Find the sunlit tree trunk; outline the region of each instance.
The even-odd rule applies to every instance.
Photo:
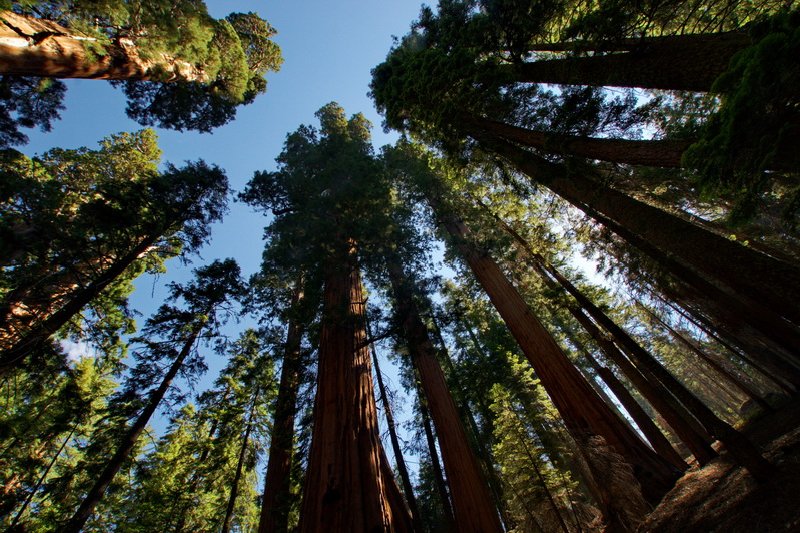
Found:
[[[309,453],[304,496],[301,508],[299,531],[305,533],[324,531],[339,533],[405,532],[413,529],[407,509],[391,504],[402,499],[393,478],[386,476],[382,463],[385,459],[380,441],[372,380],[369,350],[366,344],[365,319],[365,305],[356,258],[355,244],[349,240],[327,262],[325,273],[322,326],[320,336],[317,389],[311,447]]]
[[[0,17],[4,23],[0,25],[0,74],[61,78],[77,78],[114,80],[193,81],[203,82],[207,80],[206,74],[191,63],[157,53],[152,57],[145,58],[140,55],[135,42],[122,38],[101,44],[98,39],[73,31],[54,22],[2,11]],[[87,45],[101,46],[103,54],[88,50]]]
[[[420,519],[420,514],[410,477],[404,458],[397,434],[393,412],[386,389],[379,363],[376,349],[373,342],[371,346],[372,359],[374,367],[379,393],[385,416],[391,444],[394,455],[397,468],[402,484],[407,503],[411,512],[411,516],[415,531],[421,532],[423,529]]]

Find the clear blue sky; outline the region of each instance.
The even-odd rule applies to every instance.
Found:
[[[414,0],[310,0],[271,2],[265,1],[213,0],[206,2],[213,16],[220,18],[232,12],[256,12],[278,30],[276,41],[282,49],[284,61],[281,71],[268,76],[268,90],[252,104],[239,109],[235,121],[208,134],[158,130],[164,160],[175,163],[202,158],[225,169],[234,189],[241,190],[256,170],[275,169],[274,158],[280,153],[285,136],[301,124],[315,123],[314,112],[327,103],[336,100],[350,115],[362,111],[373,123],[373,137],[376,148],[395,139],[383,133],[379,117],[367,95],[371,69],[384,59],[391,45],[393,35],[402,36],[417,16],[421,5]],[[31,142],[20,149],[31,156],[53,147],[76,148],[82,146],[95,147],[98,140],[113,133],[142,128],[125,117],[125,97],[106,82],[91,80],[68,81],[69,89],[62,118],[49,133],[28,132]],[[194,267],[225,256],[237,258],[246,277],[258,270],[263,243],[261,238],[265,220],[245,205],[231,202],[231,210],[222,223],[215,226],[211,244],[202,250],[202,259],[195,261]],[[141,312],[140,324],[162,302],[166,282],[186,279],[190,268],[172,260],[167,275],[140,280],[132,300],[133,307]],[[209,360],[210,371],[199,387],[214,379],[223,361],[211,356]]]

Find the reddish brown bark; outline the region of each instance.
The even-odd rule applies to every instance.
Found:
[[[162,82],[183,81],[207,81],[206,74],[190,63],[158,53],[155,59],[147,59],[140,57],[135,43],[127,39],[119,39],[103,46],[104,55],[87,51],[86,45],[92,43],[97,44],[97,39],[75,32],[56,23],[3,11],[0,17],[0,74],[62,78],[77,78],[119,80],[150,80]]]
[[[258,533],[285,533],[288,529],[288,519],[291,503],[291,469],[295,420],[299,381],[301,341],[304,323],[299,318],[301,304],[304,297],[302,281],[298,280],[293,293],[278,394],[276,405],[265,479]]]
[[[615,415],[597,395],[561,350],[493,260],[469,243],[465,225],[453,217],[440,215],[441,221],[454,240],[457,247],[533,367],[572,435],[580,443],[586,443],[594,436],[599,436],[633,467],[634,474],[640,482],[644,496],[653,503],[657,502],[677,479],[677,470],[648,447],[625,422]],[[607,500],[614,506],[614,496],[609,494]]]
[[[636,140],[560,135],[537,130],[532,130],[476,116],[464,117],[465,123],[514,142],[548,152],[626,164],[674,168],[681,167],[681,158],[683,153],[690,145],[692,141],[678,140]]]
[[[511,161],[518,169],[574,205],[664,266],[669,272],[707,297],[722,303],[768,338],[781,345],[788,356],[796,358],[795,348],[800,344],[800,333],[792,321],[800,324],[800,274],[797,268],[709,232],[673,215],[638,201],[616,190],[570,171],[563,166],[552,164],[530,152],[482,132],[474,132],[475,138],[489,149]]]
[[[412,530],[409,511],[395,502],[402,498],[393,478],[387,475],[383,464],[385,460],[380,441],[372,380],[369,350],[365,342],[365,306],[353,243],[349,240],[346,247],[330,258],[326,267],[322,325],[320,337],[317,392],[303,503],[301,507],[299,531],[307,533],[325,531],[339,533],[403,532]]]
[[[431,466],[434,477],[434,481],[441,503],[446,522],[444,526],[445,531],[452,532],[456,531],[455,526],[455,520],[450,498],[445,481],[437,450],[429,413],[425,404],[424,399],[420,398],[420,410],[431,462]]]
[[[455,520],[458,531],[471,532],[481,532],[502,531],[498,513],[493,503],[488,485],[482,474],[478,461],[470,447],[455,404],[447,386],[444,375],[436,357],[436,353],[413,297],[413,293],[408,280],[400,265],[390,260],[388,270],[397,311],[414,365],[418,372],[422,388],[436,429],[451,495]]]

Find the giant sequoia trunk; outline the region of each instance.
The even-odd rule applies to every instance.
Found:
[[[317,390],[304,496],[300,517],[299,531],[306,533],[324,531],[339,533],[403,532],[412,530],[409,513],[402,505],[402,497],[394,479],[386,474],[391,468],[382,464],[386,460],[380,440],[372,380],[369,350],[365,342],[365,306],[353,241],[347,241],[326,263],[322,325],[320,337]]]
[[[445,481],[437,450],[429,413],[426,405],[424,399],[420,398],[420,412],[423,424],[423,428],[425,433],[434,480],[439,497],[446,522],[443,526],[444,531],[451,532],[457,531],[455,525],[455,519],[450,498]],[[418,388],[418,393],[422,392]]]
[[[609,187],[550,163],[530,152],[479,130],[472,135],[487,148],[506,158],[535,181],[545,186],[662,264],[673,275],[710,299],[722,303],[783,349],[785,355],[797,360],[796,347],[800,345],[800,334],[796,325],[800,323],[800,273],[797,268],[709,232],[673,215],[638,201]]]
[[[291,468],[293,447],[294,429],[299,382],[301,346],[304,323],[301,317],[300,308],[304,298],[302,282],[298,280],[293,293],[284,356],[271,436],[258,533],[285,533],[288,529],[288,518],[291,505]]]
[[[370,348],[381,402],[386,420],[387,427],[397,469],[401,480],[406,501],[410,510],[413,526],[415,532],[422,532],[423,528],[419,509],[414,492],[409,472],[404,459],[401,446],[398,437],[393,412],[386,389],[379,363],[377,351],[373,342]]]
[[[65,533],[79,533],[104,495],[106,490],[124,463],[129,457],[143,431],[162,400],[203,329],[204,322],[195,325],[189,336],[185,341],[181,350],[156,390],[151,394],[146,406],[119,442],[117,449],[70,520],[61,531]]]
[[[630,464],[646,498],[653,503],[658,502],[678,477],[678,471],[649,448],[626,423],[613,413],[575,368],[493,260],[469,242],[466,227],[453,217],[439,213],[442,223],[453,238],[457,247],[533,367],[572,435],[579,444],[587,446],[599,437]],[[614,495],[606,492],[605,503],[609,509],[615,509],[616,501]],[[611,520],[621,519],[626,511],[619,509],[617,517],[607,517]]]
[[[388,270],[398,314],[414,365],[419,374],[421,385],[437,431],[451,495],[457,530],[467,532],[502,532],[497,510],[493,503],[488,485],[483,476],[477,459],[470,448],[466,433],[459,419],[457,408],[449,391],[433,345],[413,298],[413,292],[401,266],[390,258],[388,265]]]
[[[648,88],[670,90],[709,91],[717,77],[726,71],[732,56],[752,43],[745,32],[727,32],[712,34],[695,34],[643,40],[628,51],[609,54],[527,62],[507,67],[507,76],[517,82],[523,82]]]
[[[45,342],[113,282],[136,260],[146,253],[160,235],[155,234],[144,239],[127,253],[117,259],[94,279],[84,286],[74,291],[63,305],[49,316],[10,342],[0,354],[0,377],[22,364],[27,355]]]
[[[161,53],[156,53],[154,58],[144,58],[140,56],[136,44],[129,39],[120,38],[101,45],[97,39],[66,28],[54,22],[25,16],[3,10],[0,18],[0,74],[61,78],[75,78],[121,80],[150,80],[162,82],[183,81],[207,82],[207,76],[193,64]],[[90,45],[101,46],[103,54],[86,48]]]
[[[682,154],[690,145],[692,141],[678,140],[637,140],[561,135],[538,130],[532,130],[477,116],[464,116],[464,123],[520,144],[548,152],[618,163],[673,168],[680,167]]]

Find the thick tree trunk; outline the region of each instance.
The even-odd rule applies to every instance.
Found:
[[[602,55],[527,62],[509,67],[508,76],[515,81],[522,82],[647,88],[668,90],[709,91],[717,77],[726,71],[732,56],[752,43],[746,33],[728,32],[724,33],[675,36],[669,40],[645,40],[639,45],[629,51]]]
[[[399,492],[392,477],[387,477],[382,469],[383,455],[379,435],[371,372],[369,350],[365,342],[365,307],[353,241],[348,241],[328,261],[325,276],[323,319],[320,337],[317,392],[304,495],[300,517],[299,531],[303,533],[326,531],[334,533],[403,532],[412,530],[410,516],[406,508],[390,505],[394,501],[390,491]]]
[[[633,431],[629,426],[610,411],[561,350],[493,260],[469,243],[466,227],[452,216],[445,216],[440,212],[441,221],[454,240],[469,266],[525,354],[562,417],[568,429],[578,443],[587,443],[592,437],[599,436],[631,465],[646,498],[652,503],[658,502],[677,480],[677,470],[651,450]],[[608,501],[614,505],[613,494],[608,494]]]
[[[408,470],[404,458],[397,434],[393,412],[391,406],[384,382],[378,359],[377,351],[373,343],[371,346],[371,351],[375,374],[378,385],[379,394],[385,416],[391,444],[395,459],[397,469],[400,476],[406,501],[411,512],[411,516],[415,532],[423,532],[423,527],[421,521],[421,517]],[[368,327],[368,335],[371,335]]]
[[[584,354],[591,366],[606,385],[616,397],[637,425],[656,452],[680,470],[685,470],[687,466],[684,460],[675,450],[655,423],[624,385],[610,369],[599,364],[589,351],[584,349]]]
[[[108,462],[93,486],[84,498],[81,504],[70,520],[61,531],[65,533],[79,533],[102,498],[106,490],[124,463],[128,459],[140,436],[166,393],[202,331],[204,324],[198,324],[194,328],[184,343],[181,350],[157,389],[151,395],[146,406],[120,442],[114,454]]]
[[[753,476],[759,479],[766,479],[770,474],[772,467],[746,437],[720,419],[702,402],[673,376],[649,353],[645,350],[620,327],[554,269],[550,267],[549,272],[578,302],[595,320],[612,335],[621,348],[631,359],[637,367],[650,373],[659,381],[683,404],[711,435],[723,442],[737,462],[748,469]]]
[[[191,63],[170,57],[165,54],[156,54],[155,59],[145,59],[139,55],[136,44],[128,39],[117,39],[108,44],[102,45],[103,54],[87,50],[87,44],[99,45],[98,40],[71,30],[51,21],[24,16],[3,10],[0,14],[0,74],[61,78],[75,78],[121,80],[149,80],[162,82],[185,81],[207,82],[207,75]]]
[[[158,239],[160,235],[153,235],[146,238],[126,254],[115,261],[105,270],[87,285],[75,291],[61,308],[45,319],[34,326],[0,353],[0,377],[22,364],[27,355],[41,345],[78,313],[116,279],[137,259],[147,252],[152,244]]]
[[[294,444],[294,427],[299,384],[301,342],[304,326],[300,311],[304,298],[303,282],[298,279],[293,293],[278,394],[276,405],[265,479],[258,533],[286,533],[288,529],[288,520],[291,503],[291,467]]]
[[[800,343],[800,333],[795,325],[800,323],[800,273],[797,268],[709,232],[675,216],[638,201],[615,190],[569,171],[565,167],[552,164],[530,152],[482,132],[474,132],[475,138],[489,149],[511,161],[517,168],[577,207],[667,268],[669,272],[707,296],[724,304],[759,330],[766,337],[780,344],[788,357],[798,358],[794,351]]]
[[[685,408],[669,392],[655,377],[648,373],[640,372],[598,328],[579,306],[568,305],[567,309],[590,336],[608,359],[615,363],[632,384],[663,418],[678,437],[701,464],[705,464],[718,455],[710,445],[712,440],[704,429]],[[528,256],[534,270],[552,291],[565,291],[571,294],[578,293],[582,298],[579,302],[589,302],[578,290],[538,253],[529,244],[522,236],[478,199],[472,199],[490,214],[521,247]],[[590,311],[604,314],[606,321],[612,321],[600,309],[592,305]],[[657,444],[651,440],[650,442],[658,452]],[[671,455],[667,449],[665,458]]]
[[[432,469],[434,476],[434,480],[444,513],[446,522],[444,530],[448,532],[456,532],[455,519],[450,498],[440,462],[433,432],[429,413],[425,403],[424,399],[420,399],[420,408],[426,440],[428,446]]]
[[[449,391],[426,327],[422,321],[407,277],[398,263],[390,259],[387,266],[398,316],[411,354],[413,363],[419,374],[420,380],[439,440],[445,469],[447,475],[456,523],[458,530],[466,532],[501,532],[502,528],[487,483],[482,474],[479,464],[470,447],[455,404]]]
[[[520,144],[547,152],[625,164],[675,168],[681,167],[681,158],[683,153],[690,145],[692,141],[678,140],[636,140],[560,135],[537,130],[532,130],[476,116],[470,116],[463,119],[464,123]]]

